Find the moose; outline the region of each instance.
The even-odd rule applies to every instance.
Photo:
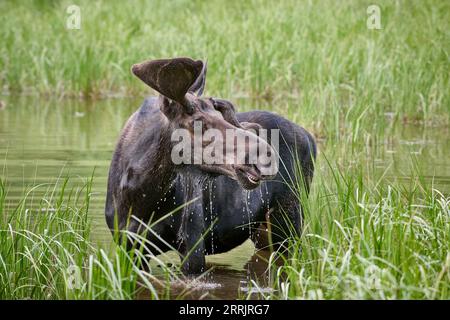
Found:
[[[260,247],[269,243],[272,248],[281,248],[286,239],[300,235],[303,221],[302,205],[298,194],[289,182],[300,171],[305,193],[308,194],[313,175],[316,152],[316,145],[312,135],[303,128],[273,112],[257,111],[237,113],[232,102],[214,97],[202,97],[205,88],[207,67],[205,62],[188,58],[172,58],[146,61],[132,66],[132,73],[150,87],[158,92],[159,96],[146,98],[142,105],[127,121],[118,141],[112,160],[109,173],[105,211],[107,225],[113,233],[124,230],[130,233],[143,234],[143,224],[160,219],[145,236],[149,245],[145,249],[155,254],[176,248],[183,262],[180,270],[187,275],[196,275],[205,271],[205,255],[226,252],[250,238]],[[230,130],[238,134],[245,134],[253,139],[233,139],[230,148],[224,148],[225,140],[213,137],[218,150],[224,150],[224,157],[230,160],[223,163],[210,163],[195,161],[191,163],[174,163],[172,150],[176,143],[172,136],[176,130],[185,129],[190,139],[194,140],[194,122],[201,122],[203,130],[213,129],[222,134]],[[252,144],[264,147],[278,160],[274,171],[267,170],[269,165],[260,161],[249,163],[235,162],[237,147],[244,151],[244,159],[248,159]],[[271,144],[274,139],[273,131],[279,134],[277,150]],[[127,247],[133,248],[133,240],[126,236]],[[272,133],[264,137],[258,133],[264,129]],[[167,215],[178,210],[182,212]]]

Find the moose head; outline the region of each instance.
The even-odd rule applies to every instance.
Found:
[[[133,65],[132,73],[160,94],[159,103],[161,111],[167,119],[173,137],[179,134],[183,141],[178,144],[173,140],[171,146],[172,150],[181,155],[183,159],[188,161],[173,161],[176,166],[193,166],[207,174],[214,175],[225,175],[239,182],[242,187],[246,189],[256,188],[262,180],[273,178],[278,169],[278,162],[273,159],[278,155],[275,151],[258,133],[261,128],[259,124],[238,121],[233,104],[227,100],[214,98],[207,98],[201,97],[205,87],[207,64],[200,60],[195,61],[189,58],[177,58],[173,59],[165,59],[153,60]]]

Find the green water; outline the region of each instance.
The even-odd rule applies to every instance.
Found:
[[[33,197],[38,198],[48,192],[48,183],[53,183],[67,175],[71,176],[71,184],[80,186],[94,171],[93,192],[90,210],[93,220],[93,238],[100,245],[108,246],[113,241],[104,221],[104,207],[108,170],[113,151],[120,131],[128,117],[137,109],[143,99],[114,99],[91,102],[75,100],[47,100],[28,97],[17,98],[3,97],[4,106],[0,110],[0,171],[2,178],[6,179],[8,189],[7,206],[14,207],[23,196],[25,190],[38,184],[45,184],[35,190]],[[422,177],[441,191],[448,192],[450,188],[450,143],[448,127],[430,127],[415,125],[406,125],[400,122],[389,126],[389,120],[383,119],[388,124],[365,144],[364,139],[360,143],[349,147],[347,142],[340,143],[327,143],[327,139],[319,139],[320,154],[318,159],[317,176],[323,170],[325,162],[321,160],[323,154],[333,157],[332,161],[347,165],[365,167],[369,165],[382,175],[406,182],[410,179],[411,159],[417,160]],[[262,271],[265,265],[254,254],[254,246],[249,242],[225,254],[208,257],[209,263],[216,266],[216,281],[222,284],[215,292],[221,297],[233,297],[241,281],[245,281],[250,269]],[[249,103],[245,106],[247,110],[255,107],[255,103]],[[295,114],[290,119],[302,119],[301,115]],[[241,101],[240,105],[245,105],[246,101]]]

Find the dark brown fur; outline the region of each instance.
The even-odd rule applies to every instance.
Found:
[[[158,98],[148,98],[137,112],[132,115],[124,127],[111,163],[106,204],[106,220],[111,231],[126,230],[139,234],[143,227],[138,220],[148,223],[151,217],[154,221],[194,198],[198,200],[183,208],[182,213],[173,215],[152,228],[153,233],[146,235],[151,244],[146,250],[155,253],[163,252],[175,247],[184,259],[183,270],[187,275],[204,271],[205,254],[223,252],[241,243],[255,232],[255,224],[265,221],[266,212],[271,211],[269,221],[278,232],[273,232],[272,239],[278,243],[292,235],[287,222],[281,218],[282,212],[286,214],[297,235],[301,228],[301,208],[298,198],[286,184],[286,178],[293,176],[296,158],[300,161],[307,190],[313,175],[313,160],[316,152],[314,140],[305,130],[283,118],[268,112],[255,112],[236,114],[231,102],[220,99],[199,97],[205,86],[206,66],[200,61],[195,61],[188,58],[179,58],[150,61],[134,66],[132,70],[139,78],[161,94]],[[227,129],[240,130],[265,128],[280,130],[280,155],[283,165],[276,176],[266,177],[261,175],[260,164],[246,165],[174,165],[170,156],[172,146],[171,135],[176,128],[192,129],[193,120],[200,120],[206,128],[215,128],[223,132]],[[243,202],[247,201],[249,225],[241,228]],[[250,174],[259,180],[258,186],[248,180],[245,174]],[[210,234],[201,237],[213,221],[217,220]]]

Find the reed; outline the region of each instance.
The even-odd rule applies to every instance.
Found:
[[[65,178],[55,184],[39,185],[27,190],[17,207],[10,208],[5,181],[0,180],[0,299],[135,299],[141,292],[145,292],[146,298],[155,299],[170,296],[169,281],[177,281],[179,272],[176,268],[169,268],[156,257],[144,257],[143,251],[138,248],[129,252],[122,245],[114,245],[110,248],[105,248],[91,241],[91,222],[88,215],[91,192],[92,178],[88,179],[84,185],[67,189],[69,179]],[[46,193],[38,199],[33,197],[33,192],[40,188],[46,188]],[[137,238],[142,243],[144,238]]]

